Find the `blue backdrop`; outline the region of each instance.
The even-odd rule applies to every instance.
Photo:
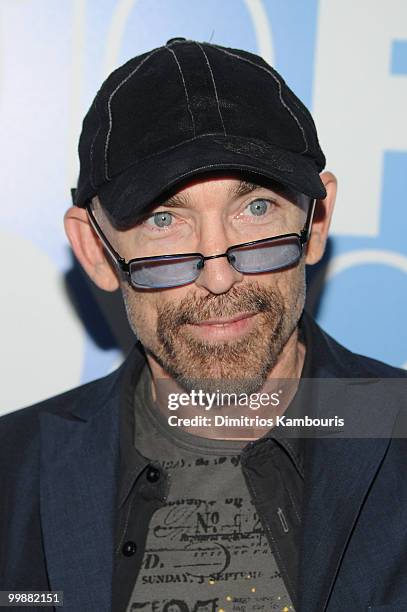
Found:
[[[20,407],[107,373],[120,362],[127,332],[111,318],[120,306],[113,296],[100,296],[89,284],[74,262],[63,231],[62,216],[70,204],[69,188],[75,184],[78,170],[76,150],[82,118],[106,74],[128,59],[179,35],[256,52],[273,64],[313,113],[328,166],[339,178],[339,191],[326,258],[310,276],[309,306],[322,326],[348,348],[407,368],[407,332],[404,320],[407,290],[407,3],[402,0],[375,1],[325,0],[133,0],[24,0],[2,0],[0,11],[0,124],[2,148],[1,179],[2,195],[0,221],[3,278],[1,328],[4,368],[2,413]]]

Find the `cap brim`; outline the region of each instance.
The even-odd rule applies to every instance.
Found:
[[[198,175],[222,170],[250,172],[278,182],[310,197],[319,199],[326,197],[326,191],[314,161],[302,154],[290,152],[256,140],[232,136],[210,135],[197,138],[150,157],[132,165],[99,188],[97,192],[103,207],[109,214],[116,226],[124,229],[134,224],[143,212],[149,207],[165,192],[174,188],[176,184]]]

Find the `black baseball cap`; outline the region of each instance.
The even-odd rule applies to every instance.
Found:
[[[84,119],[79,144],[80,172],[77,188],[72,191],[74,204],[84,207],[95,194],[117,228],[128,228],[163,194],[188,178],[220,170],[231,170],[252,173],[278,182],[312,198],[325,198],[326,192],[319,175],[325,165],[325,157],[320,147],[314,122],[308,110],[286,84],[281,76],[260,57],[245,51],[182,38],[173,38],[163,46],[133,58],[110,74],[101,87]]]

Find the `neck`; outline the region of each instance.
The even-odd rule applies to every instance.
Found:
[[[258,426],[253,423],[255,417],[262,420],[273,418],[284,413],[296,393],[305,358],[306,348],[299,340],[298,327],[296,327],[283,349],[276,364],[270,372],[262,388],[255,395],[265,394],[269,397],[278,394],[278,405],[263,404],[254,411],[252,407],[245,405],[222,406],[215,411],[203,410],[202,405],[197,407],[193,402],[183,406],[181,404],[176,411],[169,410],[168,395],[172,393],[180,395],[186,393],[159,364],[151,354],[147,352],[147,360],[152,376],[152,393],[153,399],[166,418],[173,416],[177,418],[177,425],[192,434],[201,437],[222,440],[240,440],[245,443],[259,438],[269,430],[271,426]],[[237,408],[239,417],[247,417],[241,427],[218,426],[214,424],[214,414],[229,418],[236,418]],[[211,406],[211,398],[205,397]],[[165,385],[156,383],[165,380]],[[214,399],[215,394],[206,394]],[[203,416],[207,419],[202,420]]]

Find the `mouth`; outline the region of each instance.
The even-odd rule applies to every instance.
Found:
[[[191,331],[193,335],[201,339],[208,340],[222,340],[235,339],[248,333],[254,326],[256,322],[256,317],[260,313],[244,312],[229,318],[215,318],[206,320],[196,324],[188,324],[187,326]]]

